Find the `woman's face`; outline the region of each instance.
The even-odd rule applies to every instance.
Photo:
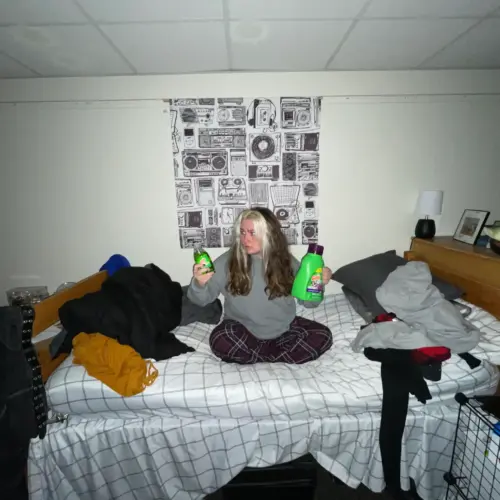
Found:
[[[257,236],[255,232],[254,225],[253,221],[246,219],[241,222],[240,227],[240,241],[247,253],[251,255],[258,254],[261,252],[261,241]]]

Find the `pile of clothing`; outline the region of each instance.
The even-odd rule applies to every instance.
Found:
[[[155,381],[158,373],[151,360],[161,361],[195,350],[178,339],[172,331],[177,327],[198,321],[216,325],[222,316],[222,304],[218,299],[202,308],[190,302],[183,287],[155,264],[150,264],[144,267],[123,266],[108,272],[109,276],[103,284],[100,290],[67,302],[59,309],[59,318],[63,329],[51,342],[50,350],[53,358],[73,351],[73,363],[83,365],[90,375],[100,380],[122,396],[131,396],[141,392]]]
[[[101,290],[67,302],[58,310],[63,329],[51,342],[50,349],[52,357],[73,351],[73,362],[84,366],[90,375],[98,379],[123,396],[131,396],[140,392],[155,381],[158,373],[151,360],[163,360],[194,350],[177,339],[172,331],[177,327],[198,321],[216,325],[222,316],[222,304],[218,299],[204,307],[197,306],[189,301],[186,295],[187,289],[171,279],[169,275],[153,264],[143,267],[132,267],[124,257],[115,254],[101,269],[109,272]],[[2,497],[14,500],[28,500],[25,473],[30,440],[36,437],[43,439],[46,434],[48,409],[41,369],[32,340],[32,331],[35,313],[32,307],[0,307],[0,483],[2,487]]]
[[[354,352],[363,352],[368,359],[381,363],[381,377],[383,394],[381,424],[379,439],[385,480],[388,492],[394,498],[406,498],[400,487],[401,444],[408,408],[410,394],[424,404],[432,398],[425,380],[440,381],[442,363],[449,359],[452,354],[457,354],[474,370],[481,362],[469,353],[479,342],[482,333],[465,319],[456,306],[446,299],[432,282],[432,276],[428,266],[425,262],[412,261],[390,273],[386,280],[376,291],[377,300],[387,313],[378,315],[371,323],[362,327],[352,345]]]

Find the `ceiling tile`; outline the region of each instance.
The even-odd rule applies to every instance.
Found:
[[[12,26],[10,27],[0,27],[0,45],[5,52],[34,70],[45,76],[93,76],[123,74],[130,74],[130,70],[122,60],[93,26],[50,26],[38,27]]]
[[[21,78],[32,77],[36,75],[30,71],[26,68],[10,58],[0,52],[0,78]]]
[[[223,21],[206,23],[158,24],[103,25],[102,28],[114,43],[140,73],[186,73],[202,71],[219,71],[228,69],[227,53]]]
[[[388,18],[421,17],[431,18],[434,17],[481,17],[487,15],[496,8],[500,7],[500,0],[373,0],[364,15],[365,18],[376,17]]]
[[[188,20],[221,20],[223,17],[222,0],[78,0],[79,3],[90,16],[99,23],[114,22],[154,22]]]
[[[335,18],[340,19],[353,18],[358,14],[367,0],[306,0],[227,0],[231,19],[331,19]]]
[[[383,70],[412,69],[416,67],[444,46],[469,28],[476,21],[472,19],[449,19],[447,20],[405,20],[391,21],[383,20],[361,21],[355,27],[330,66],[330,69]]]
[[[287,70],[294,71],[317,70],[323,69],[349,27],[351,21],[322,21],[238,22],[230,22],[230,29],[232,45],[233,63],[234,68],[241,70]],[[303,33],[307,33],[307,44],[304,41]]]
[[[491,67],[500,67],[500,18],[493,18],[485,20],[451,45],[438,54],[425,65],[426,68],[468,68]]]
[[[82,23],[87,22],[85,18],[77,7],[73,3],[66,0],[0,0],[0,25],[15,24],[39,24],[62,23]]]

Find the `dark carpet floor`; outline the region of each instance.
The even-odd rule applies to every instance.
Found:
[[[384,493],[377,494],[372,492],[363,486],[361,486],[356,490],[340,485],[335,485],[326,491],[316,490],[316,492],[307,488],[293,487],[288,488],[284,487],[265,487],[259,488],[257,492],[250,488],[244,491],[235,490],[223,492],[206,497],[206,500],[279,500],[283,499],[290,500],[394,500],[394,497]],[[410,500],[417,499],[419,497],[412,496],[408,493],[403,498]]]
[[[309,470],[310,474],[305,473],[300,468],[290,475],[289,481],[286,476],[278,477],[273,477],[272,485],[267,482],[270,478],[254,470],[255,476],[249,475],[241,482],[237,480],[216,493],[205,498],[208,500],[320,500],[420,500],[416,492],[407,492],[396,498],[386,493],[373,493],[362,485],[356,489],[350,488],[339,481],[335,481],[327,472],[315,463]],[[302,478],[298,477],[303,474]]]

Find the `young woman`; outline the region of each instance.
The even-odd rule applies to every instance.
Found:
[[[281,362],[301,364],[318,358],[332,346],[332,334],[327,327],[316,322],[296,316],[296,301],[290,294],[299,263],[289,252],[288,245],[278,220],[270,210],[265,208],[253,208],[242,212],[235,223],[233,245],[229,250],[214,261],[215,273],[206,271],[202,265],[194,265],[193,276],[187,294],[191,301],[201,306],[211,303],[222,293],[225,298],[224,306],[225,312],[223,321],[211,332],[210,345],[215,355],[224,361],[245,364],[261,362]],[[333,272],[325,266],[323,274],[324,284],[328,283]]]

